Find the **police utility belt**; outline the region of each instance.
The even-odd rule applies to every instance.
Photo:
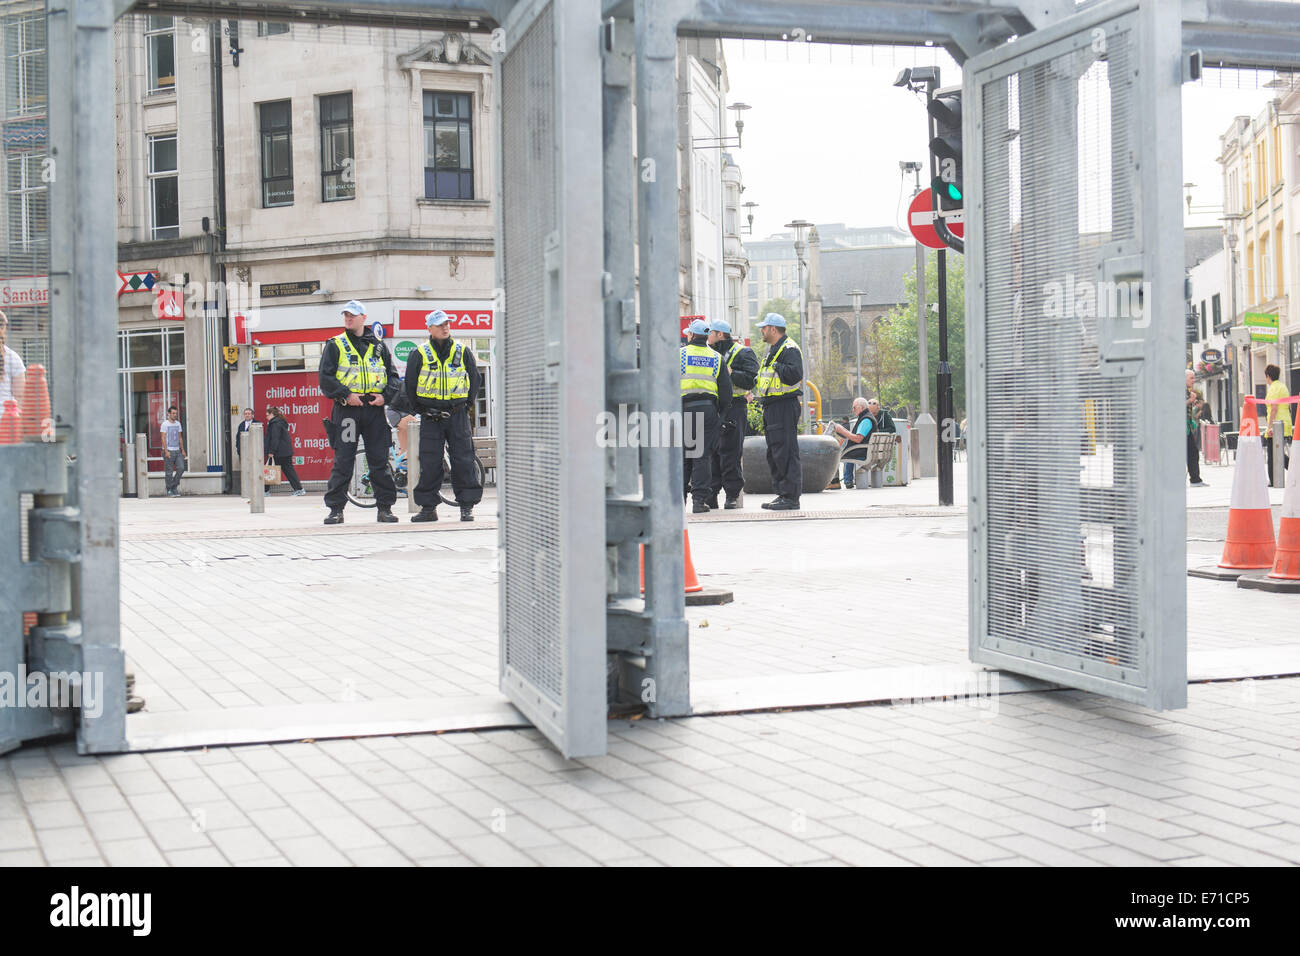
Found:
[[[454,406],[448,409],[444,409],[420,410],[420,417],[435,421],[448,421],[456,414],[466,409],[467,405],[463,403]]]

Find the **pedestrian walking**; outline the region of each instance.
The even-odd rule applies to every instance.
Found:
[[[1199,468],[1199,448],[1197,440],[1199,428],[1200,398],[1194,387],[1195,373],[1190,367],[1185,374],[1186,396],[1185,409],[1186,451],[1188,475],[1191,487],[1208,487],[1208,483],[1202,480]]]
[[[4,312],[0,311],[0,408],[3,408],[3,402],[11,399],[19,402],[25,379],[25,365],[17,352],[7,346],[8,320]]]
[[[768,348],[758,374],[755,391],[762,405],[764,429],[767,446],[767,461],[777,499],[763,503],[762,507],[771,510],[798,510],[802,484],[802,474],[799,454],[797,428],[801,407],[801,384],[804,372],[801,351],[786,335],[786,320],[777,313],[768,313],[760,324],[760,332]]]
[[[167,419],[160,423],[160,429],[163,440],[164,460],[164,471],[166,495],[170,497],[179,497],[179,489],[180,481],[186,469],[183,429],[179,419],[179,411],[177,406],[173,405],[168,408]]]
[[[711,509],[719,508],[719,492],[725,491],[725,510],[739,509],[744,485],[743,468],[743,450],[749,394],[756,384],[758,360],[752,349],[733,340],[731,325],[723,320],[715,320],[709,324],[708,345],[723,356],[731,383],[732,397],[728,404],[719,408],[720,421],[718,442],[711,460],[711,495],[708,502]]]
[[[729,408],[732,402],[732,385],[723,356],[709,346],[709,327],[702,319],[695,319],[688,328],[688,343],[680,347],[681,393],[684,447],[683,464],[683,492],[693,500],[692,513],[706,513],[710,510],[709,499],[716,493],[713,489],[712,460],[719,436],[720,422],[719,410],[723,407]]]
[[[266,450],[268,458],[281,468],[282,475],[288,480],[293,490],[291,496],[302,496],[306,493],[296,472],[293,462],[293,445],[288,424],[280,408],[275,405],[267,408],[268,419],[266,429]]]
[[[336,453],[325,496],[330,512],[323,522],[328,525],[341,524],[356,457],[359,440],[363,442],[369,468],[369,479],[375,493],[378,522],[391,523],[399,520],[390,511],[396,499],[396,488],[389,465],[391,431],[383,407],[397,395],[398,379],[388,348],[365,327],[366,311],[362,303],[352,299],[342,310],[343,331],[325,343],[320,360],[318,378],[321,393],[335,401],[329,423],[330,443]]]
[[[1267,413],[1267,427],[1264,444],[1267,455],[1267,473],[1271,484],[1273,473],[1273,447],[1271,439],[1274,427],[1280,422],[1283,430],[1284,467],[1289,467],[1289,450],[1291,442],[1293,425],[1292,406],[1286,403],[1266,405]],[[1288,387],[1280,379],[1281,370],[1276,364],[1268,364],[1265,369],[1265,377],[1268,384],[1265,397],[1266,401],[1273,402],[1287,399],[1291,397]]]
[[[422,509],[410,519],[414,522],[437,521],[436,506],[440,502],[439,489],[444,479],[444,446],[450,463],[451,483],[462,521],[473,521],[473,507],[481,501],[483,490],[476,470],[470,413],[479,394],[481,379],[472,349],[452,339],[449,314],[442,310],[435,310],[424,317],[430,338],[408,356],[405,377],[406,401],[421,417],[419,448],[420,480],[413,493],[415,502]]]

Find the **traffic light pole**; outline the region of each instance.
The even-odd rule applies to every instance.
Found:
[[[939,359],[936,387],[938,419],[937,470],[940,506],[951,506],[954,502],[953,479],[953,401],[951,367],[949,363],[948,344],[946,250],[940,249],[937,253],[937,288]],[[931,204],[935,211],[934,226],[940,238],[950,247],[964,252],[964,242],[950,232],[943,217],[939,212],[941,208],[940,197],[933,185],[939,175],[938,160],[933,149],[930,154],[931,174]],[[937,68],[935,74],[926,84],[927,125],[932,139],[937,134],[937,124],[929,107],[939,82]],[[923,274],[918,277],[918,282],[924,283]]]
[[[937,250],[937,286],[939,355],[937,379],[937,390],[939,429],[938,438],[938,465],[939,505],[950,506],[954,504],[953,478],[953,401],[952,378],[948,352],[946,250]]]

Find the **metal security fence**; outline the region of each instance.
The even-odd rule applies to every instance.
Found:
[[[499,201],[500,273],[504,299],[501,345],[503,426],[499,451],[502,528],[500,668],[502,690],[568,756],[599,754],[605,750],[605,676],[603,459],[591,436],[603,400],[604,352],[601,310],[600,93],[599,55],[587,29],[599,15],[595,0],[546,1],[520,4],[504,25],[507,47],[497,64],[501,145]]]
[[[504,342],[504,412],[506,423],[528,423],[528,440],[505,441],[502,495],[508,517],[503,581],[506,606],[512,610],[503,620],[503,664],[526,676],[557,710],[563,703],[563,655],[556,652],[555,638],[561,627],[559,474],[561,451],[559,441],[559,383],[546,375],[544,239],[557,228],[556,194],[548,187],[555,179],[554,29],[552,9],[546,7],[501,62],[502,110],[514,119],[503,126],[504,277],[508,291],[509,329]]]
[[[1162,564],[1180,539],[1182,501],[1164,492],[1173,468],[1160,458],[1159,443],[1169,444],[1162,376],[1176,367],[1165,353],[1168,272],[1150,220],[1158,197],[1141,165],[1158,151],[1137,91],[1156,56],[1140,46],[1155,17],[1142,18],[1133,4],[1108,4],[1015,57],[1004,51],[995,65],[976,64],[969,82],[978,186],[974,224],[971,344],[972,393],[979,440],[972,456],[972,659],[1161,706],[1177,706],[1186,677],[1160,665],[1156,651],[1185,646],[1181,601],[1163,618],[1153,594],[1172,574]]]

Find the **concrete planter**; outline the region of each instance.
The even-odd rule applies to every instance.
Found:
[[[799,435],[798,440],[803,479],[803,494],[816,493],[824,490],[835,474],[838,467],[840,447],[834,438],[824,435]],[[771,478],[766,459],[766,440],[763,435],[747,437],[744,441],[742,466],[745,482],[744,492],[756,494],[774,494]]]

